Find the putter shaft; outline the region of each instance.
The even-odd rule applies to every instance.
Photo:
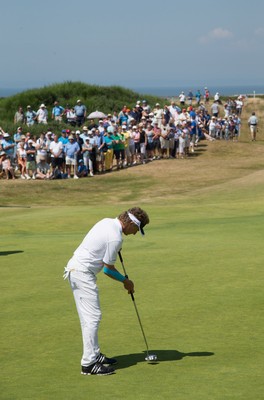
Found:
[[[145,343],[146,347],[147,356],[149,359],[149,349],[148,345],[144,331],[143,327],[139,314],[135,300],[133,293],[130,293],[134,306],[137,316],[140,326]],[[121,251],[118,252],[120,261],[126,278],[128,278],[128,276],[126,272],[123,260],[121,253]]]

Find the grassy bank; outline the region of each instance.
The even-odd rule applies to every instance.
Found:
[[[142,96],[131,90],[116,86],[104,86],[90,85],[80,82],[64,82],[66,83],[55,84],[45,87],[28,90],[10,97],[0,99],[0,119],[2,127],[7,131],[12,132],[16,129],[17,125],[13,125],[14,116],[19,106],[22,106],[25,113],[27,105],[31,105],[32,109],[37,111],[41,103],[45,104],[49,111],[49,127],[55,130],[58,129],[58,125],[51,120],[51,112],[54,102],[58,100],[64,108],[68,103],[71,106],[76,105],[77,99],[81,99],[86,106],[89,113],[96,110],[102,111],[105,113],[113,113],[113,111],[120,111],[124,105],[131,108],[135,105],[137,100],[142,99]],[[144,97],[153,107],[157,101],[162,101],[159,97],[145,95]],[[32,134],[37,134],[43,130],[43,126],[34,126],[31,130]]]

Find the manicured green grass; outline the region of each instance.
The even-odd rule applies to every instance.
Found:
[[[64,266],[90,227],[99,219],[107,215],[114,216],[132,204],[118,203],[106,207],[103,202],[94,202],[90,196],[89,205],[75,205],[64,207],[1,208],[1,312],[2,381],[1,398],[8,400],[35,399],[39,400],[86,399],[140,399],[223,400],[227,399],[260,400],[263,396],[263,253],[264,219],[263,206],[264,186],[258,184],[248,187],[242,185],[222,187],[197,194],[189,190],[173,201],[165,199],[146,203],[140,201],[140,205],[149,212],[151,221],[145,239],[138,236],[125,238],[122,254],[128,274],[135,283],[135,297],[151,352],[158,354],[159,363],[151,365],[144,361],[145,346],[130,296],[123,290],[122,285],[99,273],[98,279],[103,317],[100,329],[101,350],[119,361],[116,375],[107,377],[80,376],[81,338],[78,318],[69,285],[62,278]]]

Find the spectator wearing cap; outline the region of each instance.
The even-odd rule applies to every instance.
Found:
[[[58,101],[55,101],[54,103],[54,107],[53,107],[51,116],[53,120],[60,122],[62,122],[62,119],[64,112],[65,109],[61,106],[60,106]]]
[[[21,140],[22,132],[22,127],[18,127],[16,133],[14,133],[14,141],[17,145]]]
[[[25,175],[27,179],[35,179],[36,177],[36,148],[34,147],[34,143],[32,139],[29,139],[26,144],[25,147],[26,152],[27,156],[26,170],[26,174]]]
[[[80,148],[78,144],[75,140],[73,135],[71,134],[68,139],[69,139],[69,142],[65,145],[64,152],[65,150],[66,167],[68,178],[71,178],[71,170],[73,166],[74,172],[74,178],[78,180],[77,171],[77,157],[78,153],[80,150]]]
[[[215,101],[219,104],[221,104],[220,96],[218,92],[216,92],[216,94],[214,96],[214,101]]]
[[[13,164],[15,159],[16,155],[14,152],[16,151],[16,145],[10,136],[9,133],[5,132],[3,135],[2,146],[2,148],[6,154],[6,155],[10,160],[11,164]]]
[[[214,116],[213,115],[210,121],[209,122],[209,126],[208,124],[209,130],[209,135],[214,138],[215,138],[216,134],[216,117]]]
[[[159,103],[156,103],[156,105],[153,111],[154,115],[153,121],[154,123],[157,122],[159,127],[161,127],[163,114],[163,109],[161,108]]]
[[[83,140],[85,143],[85,141],[88,136],[88,128],[87,126],[83,126],[82,128],[82,132],[80,132],[80,136]]]
[[[87,167],[84,163],[84,160],[82,159],[80,159],[78,163],[78,165],[77,174],[78,178],[87,177],[88,175],[88,171]]]
[[[150,106],[146,100],[143,100],[142,102],[142,106],[143,112],[142,110],[143,115],[147,117],[151,111],[151,107]]]
[[[26,119],[26,123],[28,127],[29,127],[35,124],[36,118],[37,118],[36,113],[34,110],[33,111],[30,105],[28,105],[27,107],[26,116],[25,114]]]
[[[76,125],[80,127],[84,122],[86,117],[87,111],[86,107],[79,98],[74,108],[76,116]]]
[[[68,135],[70,132],[70,130],[63,129],[61,132],[61,134],[58,140],[59,140],[60,143],[61,141],[64,147],[68,142],[69,141],[68,139]]]
[[[179,98],[180,103],[183,107],[185,104],[186,97],[183,91],[179,94],[178,98],[179,96]]]
[[[44,103],[42,103],[39,108],[36,114],[36,118],[38,123],[41,124],[47,124],[48,120],[48,112],[46,108]]]
[[[14,124],[24,124],[26,121],[25,115],[22,107],[20,105],[17,111],[14,116]]]

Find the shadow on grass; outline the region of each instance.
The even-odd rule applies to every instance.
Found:
[[[215,355],[213,352],[197,352],[183,353],[176,350],[156,350],[148,353],[157,355],[157,362],[151,362],[152,365],[156,365],[160,362],[165,361],[170,361],[181,360],[186,357],[206,357]],[[116,369],[122,369],[127,368],[141,362],[145,362],[146,353],[135,353],[133,354],[129,354],[117,356],[116,357],[118,364]]]
[[[25,251],[18,250],[16,251],[0,251],[0,256],[6,256],[12,254],[22,253]]]

